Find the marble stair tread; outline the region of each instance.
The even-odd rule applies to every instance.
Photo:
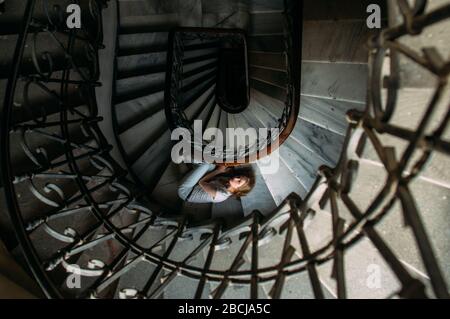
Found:
[[[203,13],[202,20],[202,26],[206,28],[213,28],[217,27],[235,29],[241,29],[246,30],[248,23],[248,15],[246,12],[242,12],[236,11],[238,12],[226,13]]]
[[[202,2],[202,27],[209,27],[232,28],[246,29],[248,22],[248,13],[247,6],[244,2],[237,0],[230,0],[226,1],[216,0],[207,0]]]
[[[255,90],[264,93],[264,94],[273,98],[280,101],[285,101],[286,97],[286,89],[284,88],[279,87],[263,81],[259,79],[251,78],[250,79],[250,87]]]
[[[164,93],[165,92],[162,91],[146,96],[131,100],[115,105],[115,110],[118,124],[118,128],[121,133],[142,121],[146,118],[151,116],[164,108]]]
[[[281,115],[284,109],[285,105],[284,101],[281,101],[263,93],[263,92],[259,91],[255,89],[252,88],[250,89],[252,100],[256,102],[255,105],[251,104],[250,107],[264,106],[269,109],[272,113],[278,115],[276,116]]]
[[[121,57],[117,57],[117,65],[118,79],[142,75],[151,73],[155,73],[164,72],[166,69],[166,52],[154,52],[150,53]]]
[[[279,299],[314,299],[315,297],[311,285],[310,277],[308,273],[305,269],[304,271],[286,277],[284,282],[282,291]],[[260,268],[275,266],[275,263],[281,258],[286,232],[280,234],[278,233],[270,242],[260,247],[258,251],[258,263]],[[294,231],[291,244],[299,251],[301,251],[301,249],[295,229]],[[334,299],[333,294],[328,291],[326,287],[322,285],[322,290],[326,299]],[[269,294],[275,282],[276,281],[272,281],[264,285],[264,290]],[[300,257],[294,255],[291,260],[291,261]],[[249,251],[247,253],[249,260],[250,258]]]
[[[400,289],[398,280],[377,249],[367,238],[363,238],[356,244],[345,252],[344,259],[344,271],[346,282],[347,297],[351,299],[362,298],[376,299],[385,298],[389,296]],[[332,239],[332,227],[331,222],[332,218],[330,213],[323,211],[317,211],[315,216],[305,231],[311,251],[314,252],[321,248]],[[331,278],[333,262],[327,262],[317,267],[318,274],[325,285],[333,291],[336,291],[336,281]],[[370,285],[374,271],[380,272],[380,286],[374,287]]]
[[[244,239],[239,240],[238,236],[231,236],[231,242],[226,249],[215,250],[212,260],[210,270],[217,270],[221,271],[228,270],[232,264],[242,245]],[[239,270],[245,270],[250,268],[248,263],[247,254],[244,254],[245,265],[244,263]],[[212,282],[211,286],[212,290],[218,286],[216,283]],[[251,250],[251,244],[250,247]]]
[[[344,141],[344,136],[336,134],[299,118],[295,127],[290,136],[316,154],[327,164],[333,167],[336,165],[340,157]]]
[[[160,136],[163,131],[167,130],[167,124],[165,120],[165,110],[163,109],[158,112],[152,116],[145,119],[136,125],[121,134],[119,137],[127,156],[131,158],[135,158],[138,154],[142,154],[152,143],[156,139]]]
[[[170,283],[164,291],[164,299],[193,299],[196,293],[197,288],[198,284],[198,280],[190,278],[186,276],[181,275],[177,275],[175,279]],[[202,294],[201,299],[208,299],[209,291],[209,283],[206,283]]]
[[[185,276],[178,275],[169,285],[164,292],[164,299],[177,299],[181,298],[186,299],[192,299],[195,295],[198,284],[198,280],[194,280]],[[179,241],[170,255],[172,260],[181,261],[183,260],[195,250],[202,242],[198,237],[194,236],[193,238]],[[205,257],[210,245],[206,245],[189,264],[190,266],[202,268],[205,263]],[[204,290],[201,299],[208,299],[210,282],[206,282]],[[166,277],[171,272],[165,272]]]
[[[280,53],[285,51],[284,39],[283,35],[249,35],[247,39],[248,47],[249,51],[267,52]]]
[[[255,172],[256,181],[254,189],[246,196],[242,197],[241,199],[244,215],[244,216],[248,216],[255,210],[261,211],[261,214],[265,216],[271,213],[277,207],[268,188],[262,176],[259,167],[255,164],[251,164]]]
[[[132,168],[136,176],[138,176],[145,185],[154,185],[155,181],[156,183],[155,176],[157,177],[160,170],[166,164],[170,154],[171,145],[170,136],[170,132],[166,129],[164,109],[159,112],[160,116],[158,117],[154,116],[148,119],[148,121],[155,121],[155,124],[150,126],[146,125],[146,121],[141,122],[140,126],[144,131],[149,129],[147,127],[152,127],[154,133],[151,138],[142,143],[139,148],[135,148],[134,152],[128,154],[129,160],[133,163]],[[210,96],[211,91],[214,88],[212,87],[207,91],[203,92],[201,96],[192,104],[190,105],[191,111],[188,111],[188,116],[193,109],[196,113],[204,104]],[[131,138],[135,137],[132,130],[127,132]],[[155,126],[160,128],[157,131]]]
[[[270,13],[262,13],[250,14],[250,18],[249,29],[248,31],[249,35],[266,35],[283,34],[284,30],[284,17],[282,13],[276,12]]]
[[[121,16],[138,16],[143,15],[158,14],[177,13],[179,9],[178,4],[179,0],[163,0],[165,1],[157,0],[135,0],[131,1],[127,0],[119,0],[119,7]]]
[[[226,200],[220,203],[213,203],[211,211],[211,219],[222,219],[224,223],[225,228],[229,227],[235,224],[236,221],[242,219],[244,215],[241,199],[234,196],[231,196]]]
[[[295,192],[304,198],[308,192],[304,187],[296,178],[293,173],[286,165],[284,158],[279,158],[284,156],[281,153],[275,152],[268,156],[271,157],[278,157],[279,168],[277,173],[268,174],[262,174],[264,180],[276,204],[276,205],[280,205],[283,200],[293,192]],[[263,165],[271,159],[266,157],[265,159],[260,159],[257,163],[261,170],[263,170]],[[275,162],[272,158],[273,163]]]
[[[298,181],[306,191],[309,191],[312,187],[317,178],[317,171],[321,164],[320,160],[309,150],[302,145],[291,139],[287,139],[280,148],[280,153],[283,161],[291,172],[292,176],[298,180]],[[303,198],[307,194],[301,194]]]
[[[276,11],[280,11],[284,10],[284,0],[249,0],[248,3],[248,7],[250,12],[255,13],[259,12]]]
[[[214,110],[211,116],[211,117],[207,123],[202,123],[204,130],[210,129],[218,129],[219,127],[220,116],[221,108],[216,104],[213,106]],[[223,131],[222,134],[224,133]]]
[[[195,120],[201,121],[202,125],[203,133],[205,129],[204,124],[208,121],[212,114],[214,110],[213,108],[216,102],[215,99],[215,86],[213,85],[210,90],[204,92],[207,94],[205,99],[199,107],[191,109],[188,108],[185,113],[188,119],[189,119],[193,122]]]
[[[114,99],[116,103],[120,103],[126,101],[149,95],[163,90],[165,86],[165,72],[156,73],[143,75],[119,80],[116,81],[116,95]]]
[[[347,101],[341,101],[336,99],[319,97],[315,96],[301,95],[299,118],[314,124],[337,134],[345,136],[348,126],[348,122],[346,118],[346,114],[348,111],[353,109],[361,111],[365,110],[365,104]]]
[[[123,35],[119,34],[118,39],[118,56],[124,56],[128,55],[148,53],[153,52],[163,52],[167,50],[168,44],[168,32],[151,32],[149,33],[145,33],[127,34]]]
[[[434,89],[422,88],[423,89],[406,88],[398,90],[396,109],[388,123],[409,130],[415,130],[419,125],[422,118],[425,114],[426,108],[434,93]],[[435,151],[418,177],[426,179],[436,184],[440,184],[443,186],[450,187],[450,172],[448,168],[450,164],[450,159],[442,153]],[[445,117],[446,112],[448,112],[448,103],[450,96],[450,89],[446,91],[436,106],[435,110],[431,116],[425,132],[427,134],[433,134],[433,131],[437,129]],[[394,147],[398,158],[403,154],[409,144],[406,140],[401,139],[388,134],[380,134],[378,137],[384,146]],[[367,142],[362,155],[363,158],[380,164],[381,161],[372,144]],[[417,151],[414,155],[410,165],[408,165],[407,170],[411,170],[413,163],[417,161],[422,153]],[[446,129],[443,135],[444,140],[450,140],[450,129]],[[384,97],[387,92],[383,92]]]
[[[133,171],[142,183],[148,187],[154,187],[162,174],[170,158],[171,145],[170,132],[168,129],[138,158],[133,162],[131,167]]]
[[[420,36],[408,37],[403,37],[398,41],[402,44],[418,54],[422,53],[421,48],[434,47],[444,59],[448,57],[450,50],[450,45],[448,40],[446,41],[447,34],[450,27],[450,21],[447,19],[427,27],[423,31]],[[407,57],[403,55],[399,55],[399,70],[400,86],[403,88],[427,88],[432,89],[436,87],[437,83],[437,79],[435,75],[428,71],[420,65],[412,61]],[[426,10],[427,13],[440,7],[449,4],[442,0],[433,0],[428,3]],[[398,18],[396,22],[398,24]]]
[[[232,134],[234,131],[233,129],[239,128],[239,125],[237,124],[235,115],[230,113],[226,113],[227,119],[227,125],[228,123],[226,134],[226,149],[230,151],[231,151],[232,148],[235,152],[236,151],[238,146],[241,145],[245,145],[245,141],[243,141],[243,137],[241,135],[237,135],[236,137]]]
[[[204,133],[206,128],[206,124],[204,123],[209,123],[210,120],[215,110],[215,106],[217,105],[216,100],[215,93],[215,89],[214,92],[211,92],[209,97],[208,102],[201,113],[198,115],[197,119],[201,121],[202,125],[202,129]]]
[[[207,48],[209,47],[205,48],[195,49],[190,49],[185,52],[183,56],[184,59],[187,60],[195,58],[199,58],[201,57],[214,55],[218,55],[219,51],[219,48],[217,47],[213,47]],[[215,42],[210,42],[213,43]]]
[[[245,118],[248,118],[248,121],[251,121],[252,125],[256,125],[256,127],[261,128],[278,128],[278,120],[281,116],[282,113],[273,112],[268,111],[268,108],[263,107],[263,105],[255,101],[252,101],[248,110],[251,114],[246,113]]]
[[[187,78],[191,75],[200,73],[201,72],[207,71],[216,67],[218,63],[218,59],[216,58],[210,58],[212,59],[207,59],[202,61],[189,64],[185,64],[183,67],[184,77]]]
[[[186,171],[183,167],[185,165],[177,165],[171,161],[167,167],[164,173],[161,177],[151,195],[150,196],[153,200],[169,210],[168,213],[174,213],[180,210],[182,206],[182,202],[178,195],[178,187],[180,182],[186,173]]]
[[[287,74],[285,70],[277,70],[260,67],[250,66],[249,69],[249,75],[251,79],[258,80],[270,85],[275,86],[282,89],[285,89],[287,85]]]
[[[377,4],[381,6],[381,12],[387,12],[386,2],[381,0],[354,0],[340,1],[318,0],[304,0],[303,15],[304,20],[356,20],[354,19],[362,20],[366,20],[368,15],[367,12],[367,7],[371,4]]]
[[[128,271],[122,275],[118,281],[115,298],[118,298],[120,292],[124,289],[135,289],[141,292],[154,272],[156,267],[152,264],[144,260],[138,262]],[[157,229],[155,228],[145,232],[139,239],[138,243],[144,247],[150,247],[156,243],[160,239],[166,235],[167,231],[166,229]],[[127,255],[125,260],[132,260],[138,256],[130,251]],[[139,233],[143,226],[139,226],[134,233],[135,234]],[[156,253],[161,254],[163,248],[155,251]],[[140,219],[146,218],[147,216],[141,214]],[[155,283],[151,286],[155,288]],[[158,278],[155,282],[159,282]],[[161,275],[158,276],[160,279]]]
[[[301,93],[310,95],[328,97],[328,98],[348,100],[358,102],[365,102],[366,98],[368,75],[368,66],[365,64],[328,63],[317,62],[302,62],[302,70]]]
[[[203,1],[202,2],[202,12],[203,14],[208,13],[231,13],[237,10],[240,0],[229,0],[225,1],[221,0],[205,0]]]
[[[202,110],[208,106],[213,98],[214,91],[215,89],[215,85],[212,85],[194,102],[187,108],[185,110],[186,118],[192,121],[196,119],[198,119],[198,117],[196,117]]]
[[[180,25],[180,18],[178,13],[171,13],[169,14],[164,14],[144,16],[133,16],[121,17],[120,24],[120,33],[123,34],[146,33],[152,32],[167,31],[172,28]]]
[[[449,242],[446,238],[447,230],[450,225],[450,220],[448,213],[450,206],[450,189],[446,188],[418,179],[416,179],[408,185],[419,213],[419,216],[423,223],[445,279],[448,283],[450,279],[450,251]],[[391,247],[395,254],[402,260],[421,272],[426,272],[423,264],[411,229],[405,228],[404,219],[400,204],[396,203],[390,212],[376,227],[380,234]],[[361,211],[365,211],[374,198],[376,193],[380,191],[385,182],[386,174],[384,168],[361,162],[358,172],[358,176],[350,194],[355,203]],[[341,207],[340,211],[346,216],[350,216],[345,207]],[[346,218],[351,221],[351,216]],[[371,190],[369,193],[367,189]]]
[[[369,54],[367,47],[367,43],[370,36],[374,35],[378,32],[367,28],[365,20],[358,21],[352,20],[335,21],[329,20],[307,21],[303,23],[302,54],[302,59],[312,61],[348,62],[357,63],[367,63]]]
[[[323,164],[333,166],[337,163],[341,152],[341,148],[344,140],[344,137],[324,129],[301,119],[297,119],[297,122],[290,136],[289,140],[297,142],[295,145],[299,144],[309,151],[304,154],[311,154],[308,158],[309,166],[319,164],[319,166]],[[275,114],[272,113],[270,109],[263,106],[260,107],[261,112],[257,114],[266,122],[270,120],[270,118],[275,118]]]
[[[248,52],[249,65],[252,67],[258,67],[272,69],[280,71],[286,71],[286,64],[285,55],[282,53],[272,52],[250,51]]]
[[[206,70],[196,74],[190,76],[186,78],[183,78],[182,83],[183,88],[182,89],[184,92],[189,91],[194,87],[198,87],[197,86],[205,83],[210,79],[212,79],[216,77],[217,71],[217,65],[215,65],[210,68]]]
[[[134,266],[128,271],[119,278],[116,291],[114,298],[118,298],[123,290],[128,289],[135,289],[139,292],[142,291],[155,270],[156,267],[145,261],[141,261]],[[129,259],[137,258],[135,254],[130,253],[127,258]],[[166,234],[162,234],[161,237]],[[153,285],[153,290],[155,287]]]
[[[226,129],[229,127],[227,113],[223,110],[221,108],[219,122],[218,128],[222,131],[225,137],[226,133]],[[219,107],[219,105],[216,105],[216,107]]]
[[[147,6],[149,10],[139,10],[139,3],[136,8],[129,7],[133,11],[126,13],[130,15],[121,16],[121,33],[130,33],[155,31],[166,30],[171,27],[176,26],[183,26],[190,27],[201,26],[202,10],[202,5],[201,0],[180,1],[174,0],[175,1],[159,2]]]
[[[215,77],[208,74],[205,78],[200,78],[200,80],[196,82],[193,83],[193,85],[181,93],[181,107],[182,109],[186,109],[188,107],[193,103],[207,90],[213,85],[217,82],[215,82]],[[187,87],[183,88],[184,89]]]

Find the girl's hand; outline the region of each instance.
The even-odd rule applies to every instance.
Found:
[[[217,171],[222,173],[227,171],[228,169],[228,167],[222,164],[218,164],[220,165],[217,165],[216,169]]]

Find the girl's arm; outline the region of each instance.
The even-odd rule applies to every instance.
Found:
[[[218,166],[215,170],[207,174],[202,178],[199,180],[199,184],[202,189],[206,192],[211,195],[213,199],[216,197],[217,191],[216,187],[210,184],[209,182],[216,176],[225,172],[228,169],[224,166]]]

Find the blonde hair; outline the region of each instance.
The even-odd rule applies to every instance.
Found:
[[[230,172],[218,175],[216,180],[224,186],[228,188],[230,179],[241,176],[247,178],[247,182],[243,185],[237,189],[232,192],[234,196],[238,197],[243,197],[247,195],[251,192],[255,185],[256,181],[255,174],[253,168],[249,165],[243,166],[233,167]]]

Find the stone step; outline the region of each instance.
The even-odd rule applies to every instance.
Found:
[[[224,227],[227,228],[233,226],[244,217],[244,213],[242,205],[241,199],[234,196],[231,196],[226,200],[220,203],[216,203],[212,204],[211,213],[211,219],[222,219],[224,223]]]
[[[272,12],[268,13],[262,13],[250,14],[249,22],[249,29],[248,31],[249,35],[272,35],[283,34],[284,28],[284,16],[279,12]]]
[[[284,39],[283,35],[249,35],[247,39],[248,47],[250,51],[280,53],[285,51]]]
[[[255,173],[256,179],[255,186],[251,193],[246,196],[241,198],[242,207],[243,207],[244,216],[250,215],[254,210],[258,210],[262,215],[266,216],[270,214],[276,207],[275,201],[274,201],[270,192],[263,178],[259,168],[257,164],[252,164],[253,169]]]
[[[162,91],[164,90],[165,86],[165,72],[161,72],[159,73],[149,74],[135,77],[118,80],[116,82],[114,102],[116,103],[121,103],[138,98]]]
[[[304,94],[317,96],[341,100],[347,100],[355,102],[366,102],[366,97],[368,74],[368,68],[366,64],[329,63],[315,62],[308,62],[302,61],[302,70],[301,93]]]
[[[326,20],[311,21],[307,20],[303,23],[302,54],[302,59],[310,61],[348,62],[359,63],[367,63],[369,54],[367,47],[369,37],[376,34],[378,32],[367,28],[365,20],[344,20],[340,21]]]
[[[165,72],[166,68],[166,60],[167,52],[154,52],[150,53],[129,56],[121,57],[117,57],[117,75],[118,79],[137,76],[146,74],[155,73]]]
[[[248,58],[250,66],[254,67],[258,67],[276,70],[279,71],[286,71],[286,59],[283,53],[266,52],[256,51],[249,51]]]
[[[386,298],[398,291],[400,287],[397,279],[376,248],[367,238],[363,238],[356,244],[345,252],[344,257],[344,273],[346,281],[347,298],[356,299],[364,298],[375,299]],[[331,218],[331,214],[325,211],[316,211],[316,215],[312,220],[310,224],[305,231],[311,251],[314,252],[321,248],[332,239]],[[333,261],[330,261],[317,267],[318,273],[323,283],[333,291],[336,292],[336,281],[331,277]],[[379,273],[379,284],[374,279]]]
[[[165,118],[165,110],[163,109],[149,117],[144,119],[140,122],[126,131],[120,134],[119,138],[127,155],[131,159],[136,158],[146,150],[162,133],[168,129],[168,127]]]
[[[171,213],[175,213],[181,210],[182,206],[182,202],[178,195],[178,187],[180,182],[186,173],[185,165],[177,165],[172,162],[170,162],[165,171],[151,195],[151,197],[155,202],[168,209]]]
[[[315,125],[302,119],[298,119],[295,127],[291,134],[291,137],[316,154],[324,163],[334,167],[340,158],[344,141],[344,137]]]
[[[166,32],[172,28],[180,25],[180,17],[178,13],[172,13],[170,14],[164,14],[144,16],[131,16],[121,17],[120,23],[120,27],[119,31],[121,35],[133,34],[138,33],[161,32]]]
[[[353,109],[362,111],[366,108],[365,103],[357,102],[359,103],[348,101],[341,101],[336,99],[305,95],[301,95],[300,108],[300,112],[299,117],[306,121],[340,135],[345,135],[348,127],[348,122],[346,118],[346,114],[348,111]]]
[[[255,90],[261,92],[266,95],[277,100],[281,101],[285,101],[286,97],[286,89],[276,86],[275,86],[260,79],[252,78],[250,78],[250,87]]]
[[[398,90],[397,96],[397,102],[395,110],[389,122],[391,124],[407,130],[415,130],[420,124],[422,118],[425,114],[426,108],[434,93],[434,90],[425,88],[421,89],[406,88]],[[450,163],[450,159],[442,153],[438,152],[434,152],[419,176],[421,180],[445,187],[450,187],[450,174],[448,170]],[[441,122],[445,119],[445,115],[448,111],[448,101],[450,97],[450,90],[446,90],[440,101],[438,103],[434,112],[430,116],[430,120],[424,134],[431,135],[440,126]],[[400,158],[408,146],[408,141],[393,136],[388,134],[377,135],[384,146],[394,147],[398,158]],[[362,158],[377,165],[381,164],[381,161],[371,142],[367,142],[364,150],[362,154]],[[412,171],[413,165],[423,153],[417,150],[413,155],[412,160],[407,167],[407,171]],[[450,130],[446,129],[442,137],[445,140],[450,140]]]
[[[267,68],[250,66],[249,71],[249,75],[251,79],[255,79],[270,85],[283,89],[285,89],[287,85],[287,75],[285,71],[281,71]]]
[[[162,14],[177,13],[179,9],[177,0],[167,0],[163,1],[147,0],[135,0],[131,1],[123,0],[119,0],[119,4],[120,14],[122,17],[133,16],[143,16],[157,14]]]
[[[168,45],[168,32],[152,32],[148,33],[140,33],[120,35],[118,37],[118,55],[123,56],[155,52],[166,52]]]
[[[284,1],[282,0],[252,0],[248,1],[248,8],[251,13],[263,12],[272,11],[280,11],[284,10]]]
[[[448,270],[450,261],[448,242],[445,238],[446,230],[449,226],[448,211],[450,193],[450,189],[418,179],[408,185],[419,211],[419,215],[424,225],[425,229],[434,251],[445,279],[449,283],[450,273]],[[408,228],[404,228],[404,218],[402,213],[400,204],[398,202],[387,215],[376,227],[380,234],[391,247],[396,255],[402,260],[421,272],[426,273],[425,268],[421,259],[412,231]],[[380,191],[384,184],[386,176],[385,170],[381,167],[364,162],[360,162],[360,166],[357,178],[350,194],[355,203],[364,212],[373,199],[375,194]],[[352,220],[347,210],[340,205],[340,210],[347,220]],[[367,189],[371,190],[369,193]]]
[[[158,112],[164,108],[164,93],[165,92],[161,91],[147,96],[145,96],[114,105],[115,109],[118,126],[118,130],[119,134],[124,132],[140,122]]]
[[[384,18],[387,14],[387,6],[385,1],[361,0],[350,0],[343,2],[338,1],[316,0],[306,0],[303,4],[303,16],[304,20],[366,20],[368,16],[367,7],[371,4],[377,4],[381,6],[381,11]]]
[[[170,131],[167,130],[155,141],[148,148],[142,155],[133,162],[131,167],[134,173],[144,185],[151,189],[156,185],[165,169],[170,159],[171,144]]]
[[[321,164],[320,158],[310,150],[309,150],[292,138],[284,142],[280,149],[280,153],[283,161],[292,173],[292,176],[295,177],[302,186],[305,192],[299,194],[303,198],[305,198],[306,194],[312,187],[317,178],[317,173],[318,169]]]
[[[308,192],[304,187],[294,175],[292,171],[288,167],[280,149],[280,153],[276,152],[272,153],[268,158],[278,157],[279,164],[279,168],[277,173],[273,174],[262,174],[264,181],[271,193],[272,197],[278,206],[290,193],[295,192],[304,198]],[[257,162],[260,167],[262,171],[262,162],[269,160],[266,158]],[[281,154],[281,158],[279,157]]]

